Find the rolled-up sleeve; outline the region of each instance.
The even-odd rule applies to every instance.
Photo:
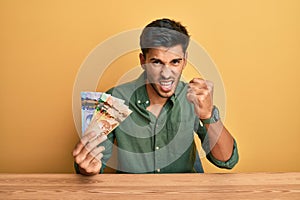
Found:
[[[210,150],[209,140],[207,135],[207,131],[205,127],[206,126],[201,126],[199,123],[199,119],[196,119],[195,122],[194,129],[197,134],[199,137],[202,143],[202,147],[203,149],[206,153],[207,154],[206,157],[211,163],[220,168],[231,169],[238,163],[239,159],[238,149],[237,144],[235,139],[234,138],[234,142],[232,154],[229,160],[225,161],[221,161],[213,157],[213,156]]]
[[[239,158],[237,145],[235,140],[234,139],[233,151],[231,156],[229,160],[225,161],[221,161],[213,157],[213,156],[210,151],[206,156],[207,159],[216,166],[220,168],[231,169],[238,163]]]

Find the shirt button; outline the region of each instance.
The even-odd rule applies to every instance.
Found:
[[[157,172],[160,172],[160,169],[157,169]]]
[[[136,102],[139,104],[142,102],[139,100]]]
[[[150,102],[147,100],[146,103],[147,104]]]
[[[199,123],[202,128],[203,126],[203,124],[201,120],[199,120]]]
[[[159,150],[159,147],[157,145],[156,150]]]

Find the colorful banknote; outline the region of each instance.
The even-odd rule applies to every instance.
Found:
[[[132,111],[130,110],[128,106],[124,104],[125,102],[124,100],[117,98],[105,93],[97,92],[81,92],[81,101],[82,131],[82,135],[86,134],[86,133],[94,131],[98,134],[108,134],[115,128],[130,115]]]

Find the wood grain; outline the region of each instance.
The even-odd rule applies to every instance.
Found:
[[[144,200],[151,199],[237,199],[300,199],[300,172],[293,173],[261,173],[239,174],[145,174],[141,175],[125,174],[105,174],[89,177],[73,174],[0,174],[0,199],[6,200],[15,199],[93,199],[140,199]]]

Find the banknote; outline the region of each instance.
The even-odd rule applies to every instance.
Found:
[[[82,127],[82,135],[84,133],[91,121],[97,106],[99,98],[101,97],[102,93],[100,92],[81,92],[81,109]]]
[[[82,135],[92,131],[98,134],[108,134],[130,115],[132,111],[131,111],[127,105],[125,105],[125,101],[121,99],[114,97],[109,94],[98,92],[81,92],[81,103],[82,125]]]

